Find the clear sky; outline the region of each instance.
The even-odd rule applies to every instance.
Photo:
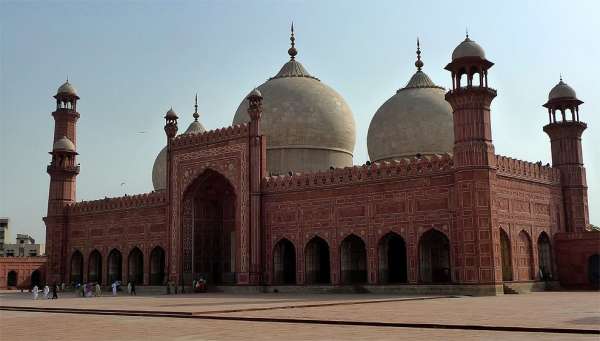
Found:
[[[358,126],[354,161],[356,165],[367,161],[366,135],[369,123],[377,108],[405,84],[414,72],[416,36],[420,36],[425,72],[438,84],[447,88],[451,84],[448,72],[443,70],[455,46],[463,39],[467,26],[471,37],[483,46],[489,59],[495,63],[489,74],[490,85],[499,91],[492,107],[493,138],[497,153],[535,162],[550,162],[549,139],[541,129],[547,122],[547,113],[541,106],[562,72],[565,81],[576,89],[579,98],[584,101],[579,115],[589,126],[582,139],[587,172],[591,223],[600,224],[600,97],[598,91],[600,47],[599,1],[578,1],[347,1],[0,1],[0,215],[11,218],[11,235],[28,232],[39,241],[46,239],[42,218],[46,212],[49,177],[45,171],[52,143],[54,101],[51,97],[68,76],[79,92],[78,152],[81,172],[77,179],[78,201],[152,191],[151,172],[154,159],[165,142],[163,114],[172,106],[180,114],[180,130],[185,128],[192,119],[194,93],[198,92],[200,120],[209,130],[229,125],[244,95],[271,76],[288,60],[289,24],[294,20],[299,54],[297,58],[314,75],[338,91],[351,106]]]

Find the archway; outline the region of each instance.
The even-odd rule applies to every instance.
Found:
[[[108,279],[110,285],[116,281],[122,281],[122,256],[120,250],[114,249],[109,253],[108,260]]]
[[[553,277],[552,255],[551,248],[550,240],[546,232],[542,232],[538,238],[538,256],[540,276],[540,280],[551,280]]]
[[[296,284],[296,263],[295,248],[291,241],[284,238],[275,245],[273,253],[273,280],[274,284]]]
[[[102,283],[102,260],[99,251],[95,250],[89,255],[88,266],[88,282],[95,282]]]
[[[588,258],[588,279],[591,285],[595,288],[600,288],[600,255],[598,254],[594,254]]]
[[[517,241],[517,253],[516,257],[517,261],[517,280],[524,281],[533,279],[532,264],[533,266],[532,257],[532,249],[531,240],[526,232],[523,230],[518,234]]]
[[[407,263],[406,246],[402,237],[395,233],[391,232],[381,238],[379,245],[379,280],[381,284],[394,283],[407,283]]]
[[[221,174],[212,170],[207,170],[190,187],[188,194],[193,202],[191,215],[193,230],[193,240],[191,254],[191,267],[194,277],[203,276],[208,282],[217,284],[230,283],[235,283],[236,238],[235,234],[236,226],[236,201],[235,190],[229,181]]]
[[[362,239],[355,235],[351,234],[343,240],[340,246],[341,276],[341,282],[344,284],[356,284],[365,283],[367,280],[367,261],[365,244]]]
[[[18,276],[17,272],[13,270],[13,271],[8,272],[7,277],[7,287],[16,287],[18,283]]]
[[[139,285],[143,285],[143,253],[139,248],[135,247],[130,251],[128,258],[128,280],[135,283]]]
[[[165,270],[165,252],[160,246],[156,246],[152,251],[150,255],[150,285],[160,285],[164,284]]]
[[[36,286],[37,284],[38,288],[40,286],[42,282],[41,273],[39,270],[35,270],[31,273],[30,282],[30,287]]]
[[[508,235],[501,227],[500,232],[501,255],[502,267],[502,281],[512,281],[513,279],[511,248],[510,240]]]
[[[444,234],[437,230],[431,229],[422,235],[419,242],[420,264],[420,280],[424,283],[446,283],[451,282],[451,272],[450,253],[449,240]]]
[[[305,282],[308,284],[323,284],[330,283],[330,256],[329,247],[326,241],[319,237],[315,236],[307,243],[305,250]]]
[[[70,278],[71,284],[78,284],[76,283],[83,284],[83,256],[80,251],[76,250],[73,254],[71,258]]]

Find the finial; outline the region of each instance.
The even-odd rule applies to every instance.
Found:
[[[66,83],[68,83],[69,82],[68,75],[67,73],[66,79]]]
[[[288,48],[288,53],[290,56],[292,61],[293,59],[294,61],[296,54],[297,56],[297,51],[295,47],[295,42],[294,29],[293,22],[292,20],[291,27],[291,34],[290,38],[291,46],[289,50]]]
[[[198,121],[199,114],[198,113],[197,97],[197,93],[196,92],[195,99],[195,104],[194,106],[195,110],[193,115],[195,123],[196,122]]]
[[[560,73],[560,82],[562,83],[563,82],[562,73]]]
[[[468,27],[465,28],[466,38],[467,39],[469,39],[469,35],[468,28]]]
[[[415,62],[415,66],[416,66],[418,71],[422,71],[421,70],[424,64],[421,60],[421,56],[420,43],[418,36],[417,38],[417,52],[416,50],[417,56],[417,61]]]

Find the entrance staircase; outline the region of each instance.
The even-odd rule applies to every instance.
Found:
[[[519,291],[516,290],[511,287],[510,284],[504,283],[503,286],[503,290],[504,294],[519,294]]]

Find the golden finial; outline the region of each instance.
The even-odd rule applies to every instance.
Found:
[[[295,42],[294,29],[293,22],[292,20],[291,27],[291,34],[290,38],[291,46],[288,50],[288,51],[289,56],[290,54],[291,60],[294,60],[296,55],[297,55],[297,51],[295,47]]]
[[[195,99],[195,103],[194,107],[195,109],[193,116],[194,117],[194,121],[197,122],[198,120],[199,115],[198,113],[197,94],[196,92]]]
[[[422,71],[421,70],[424,65],[425,64],[421,61],[421,57],[420,42],[418,36],[417,39],[417,52],[416,50],[417,55],[417,59],[415,63],[416,68],[417,66],[418,71]]]

